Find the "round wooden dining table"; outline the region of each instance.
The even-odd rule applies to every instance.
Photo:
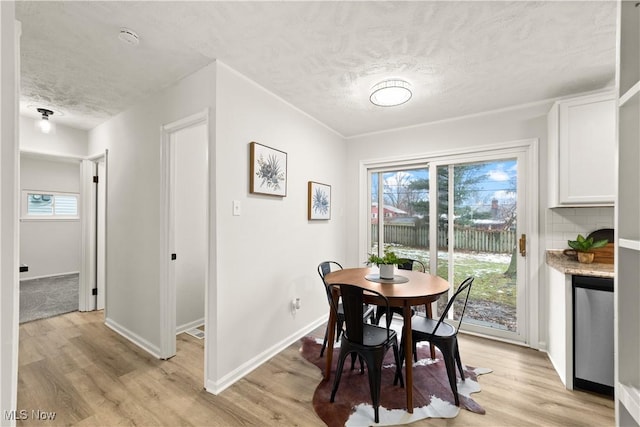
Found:
[[[448,281],[438,276],[416,271],[404,270],[396,270],[394,281],[380,281],[378,268],[349,268],[341,270],[337,270],[326,275],[324,279],[327,285],[334,284],[351,284],[379,292],[387,298],[391,307],[402,307],[404,323],[403,328],[403,336],[411,337],[411,328],[412,306],[427,305],[435,301],[451,287]],[[413,357],[413,347],[410,339],[405,339],[405,346],[405,374],[407,407],[408,413],[413,413]],[[329,335],[327,339],[328,347],[324,379],[328,381],[330,374],[332,361],[336,319],[334,311],[330,310],[328,329]],[[337,299],[340,295],[334,294],[333,297]],[[332,288],[336,290],[340,288]]]

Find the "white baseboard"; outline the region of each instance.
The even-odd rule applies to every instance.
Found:
[[[79,274],[79,271],[73,271],[71,272],[59,273],[44,275],[29,277],[20,276],[20,281],[33,280],[37,279],[50,278],[69,275],[78,274]]]
[[[205,320],[204,317],[193,321],[176,327],[176,335],[177,335],[191,329],[197,328],[205,324]]]
[[[295,342],[308,334],[323,324],[327,322],[328,315],[325,315],[317,320],[285,338],[260,354],[251,359],[217,381],[206,378],[205,390],[210,393],[217,395],[236,382],[263,364]]]
[[[160,354],[160,350],[158,346],[154,345],[148,341],[109,318],[105,318],[105,325],[117,333],[130,341],[134,344],[146,351],[156,358],[161,360]]]

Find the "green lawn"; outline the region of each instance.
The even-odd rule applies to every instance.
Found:
[[[467,276],[474,276],[474,280],[471,299],[485,301],[506,306],[515,309],[516,303],[516,287],[515,278],[511,278],[504,275],[509,265],[511,254],[464,253],[455,253],[455,272],[454,281],[457,287]],[[414,248],[393,244],[389,245],[398,256],[417,259],[429,266],[429,252],[421,248]],[[447,254],[440,252],[437,275],[447,279],[448,258]]]

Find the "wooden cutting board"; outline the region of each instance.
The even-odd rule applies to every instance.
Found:
[[[614,243],[609,243],[604,247],[591,250],[595,253],[594,261],[592,261],[596,263],[613,264],[614,262]]]

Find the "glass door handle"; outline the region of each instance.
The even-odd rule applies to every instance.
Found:
[[[525,257],[526,255],[526,235],[524,234],[522,234],[519,240],[519,251],[521,255],[521,256]]]

